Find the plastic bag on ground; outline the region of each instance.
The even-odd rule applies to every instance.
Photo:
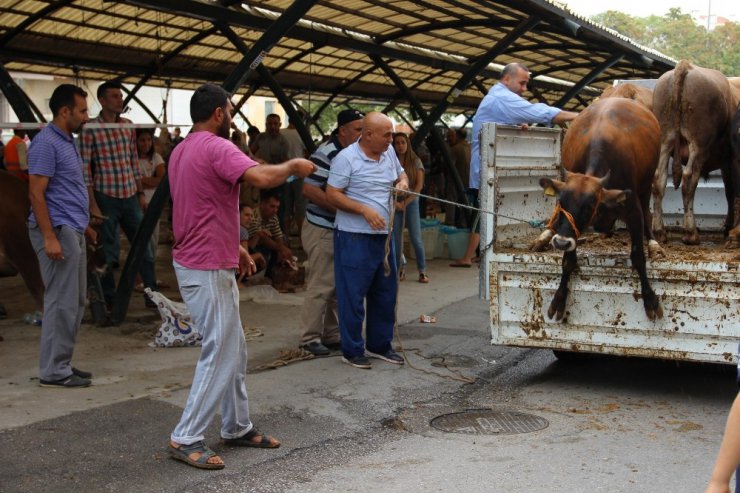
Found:
[[[157,305],[158,310],[162,319],[162,323],[158,330],[154,341],[148,344],[152,347],[190,347],[202,345],[202,336],[193,324],[189,311],[184,303],[170,300],[161,293],[146,288],[145,292]]]

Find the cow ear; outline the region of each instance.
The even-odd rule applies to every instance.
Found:
[[[610,207],[614,207],[619,206],[624,204],[627,199],[631,194],[631,190],[603,189],[602,202],[605,206]]]
[[[561,191],[564,186],[564,183],[560,181],[555,179],[545,178],[541,178],[539,181],[540,186],[544,189],[544,194],[548,196],[556,196]]]

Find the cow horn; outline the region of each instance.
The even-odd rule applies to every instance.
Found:
[[[598,181],[600,181],[600,185],[603,187],[605,186],[610,176],[611,171],[610,170]]]

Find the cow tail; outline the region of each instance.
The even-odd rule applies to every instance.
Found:
[[[673,98],[676,136],[674,140],[674,152],[672,168],[672,174],[674,189],[678,189],[681,184],[682,178],[682,163],[680,154],[681,136],[682,106],[681,108],[683,88],[684,90],[685,79],[691,67],[690,62],[682,59],[674,70],[674,82],[673,86],[674,90]]]

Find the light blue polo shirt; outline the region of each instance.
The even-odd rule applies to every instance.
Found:
[[[378,161],[370,158],[362,151],[359,140],[338,153],[332,162],[328,182],[330,186],[343,190],[347,197],[357,202],[370,206],[384,217],[387,226],[390,222],[390,205],[391,193],[390,189],[403,171],[402,167],[392,146],[382,153]],[[372,234],[388,234],[387,230],[374,230],[361,215],[350,213],[337,209],[335,224],[340,231]]]
[[[515,125],[539,123],[544,124],[548,123],[563,110],[541,103],[533,104],[510,90],[501,83],[497,83],[482,100],[473,119],[470,172],[469,179],[469,188],[480,189],[480,132],[483,123],[493,123]]]
[[[89,209],[88,194],[83,175],[83,163],[72,136],[66,134],[51,122],[34,137],[29,148],[28,157],[29,174],[49,177],[45,195],[50,220],[53,227],[65,225],[81,233],[87,228],[89,220]],[[28,218],[29,223],[36,224],[36,218],[32,209]]]

